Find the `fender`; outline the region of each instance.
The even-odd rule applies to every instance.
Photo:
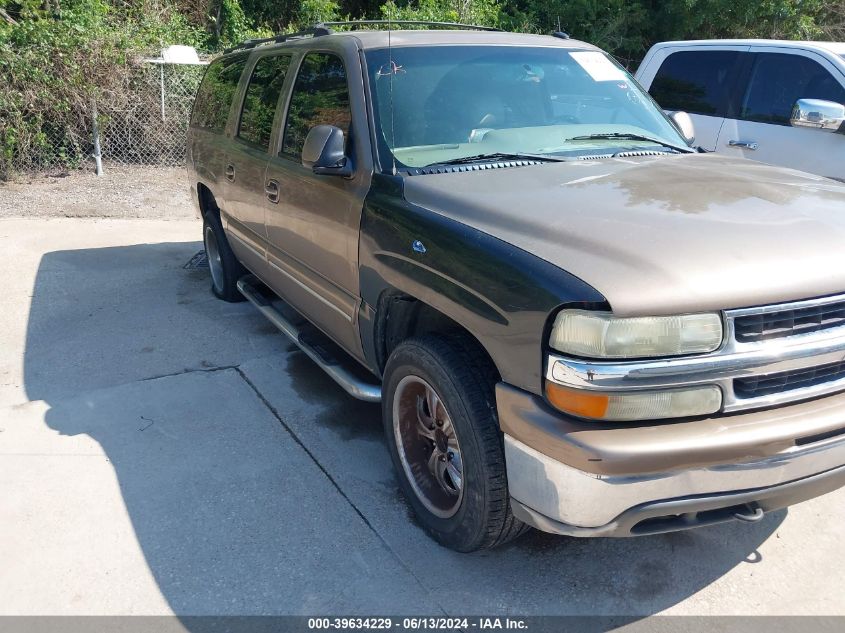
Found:
[[[543,354],[550,316],[562,305],[592,308],[606,304],[605,298],[588,284],[548,262],[499,239],[440,214],[407,202],[402,194],[402,177],[376,174],[365,202],[362,216],[359,249],[361,295],[364,303],[359,320],[365,353],[371,366],[378,367],[375,340],[376,309],[383,293],[403,293],[428,304],[463,326],[483,345],[506,382],[537,394],[542,390]]]

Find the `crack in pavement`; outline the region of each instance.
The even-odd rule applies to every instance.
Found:
[[[226,365],[222,366],[216,366],[205,368],[188,368],[178,371],[145,377],[125,384],[131,384],[131,382],[143,382],[156,380],[171,377],[184,375],[194,373],[209,373],[226,370],[238,370],[239,365]]]
[[[232,367],[240,376],[274,417],[325,476],[331,484],[359,517],[397,561],[402,568],[417,582],[444,616],[449,615],[429,589],[383,537],[341,487],[335,479],[320,462],[312,451],[308,448],[287,423],[283,419],[277,410],[238,366]]]

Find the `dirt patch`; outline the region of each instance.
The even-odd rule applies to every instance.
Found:
[[[104,175],[99,177],[90,170],[60,171],[41,174],[20,176],[13,181],[0,183],[0,218],[23,217],[84,217],[117,218],[182,219],[195,217],[185,169],[180,167],[121,166],[106,164],[104,168]]]

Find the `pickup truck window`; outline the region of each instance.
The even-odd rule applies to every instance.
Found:
[[[343,130],[347,137],[351,118],[350,106],[345,67],[338,56],[326,53],[308,53],[302,63],[293,90],[289,107],[281,153],[299,159],[308,132],[314,126],[324,124],[333,125]]]
[[[727,97],[734,70],[742,54],[738,51],[714,50],[712,51],[683,51],[672,53],[664,60],[653,81],[649,92],[665,110],[679,110],[694,114],[717,116],[724,116]]]
[[[269,146],[274,115],[289,64],[291,60],[292,55],[278,55],[260,58],[252,73],[244,100],[239,126],[238,137],[254,145],[265,148]]]
[[[802,98],[821,99],[843,104],[845,100],[845,88],[824,68],[817,62],[802,55],[773,53],[761,53],[756,56],[749,85],[743,100],[740,117],[745,120],[788,126],[795,101]]]
[[[649,96],[642,91],[623,68],[602,52],[573,50],[554,47],[440,46],[436,47],[407,47],[369,50],[365,54],[380,144],[379,155],[383,169],[395,159],[398,166],[419,167],[481,155],[504,154],[584,155],[620,150],[632,147],[661,149],[661,140],[678,147],[686,144]],[[659,139],[655,141],[632,140],[634,136]]]
[[[207,69],[197,95],[192,112],[191,125],[208,129],[215,132],[221,132],[225,129],[231,105],[242,73],[246,65],[248,54],[242,54],[217,60],[210,64]]]

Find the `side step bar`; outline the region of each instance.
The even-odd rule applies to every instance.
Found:
[[[323,348],[319,349],[306,339],[303,332],[292,323],[278,310],[274,307],[269,299],[262,291],[263,284],[252,275],[247,275],[238,280],[237,285],[240,292],[274,325],[305,353],[312,360],[320,367],[351,396],[364,401],[373,402],[381,402],[381,389],[379,385],[369,383],[356,376],[341,365],[340,361],[332,356]]]

